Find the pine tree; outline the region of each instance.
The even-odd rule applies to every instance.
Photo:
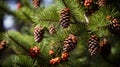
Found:
[[[119,21],[120,15],[120,11],[118,6],[120,1],[118,0],[111,1],[107,0],[55,0],[55,3],[48,7],[44,7],[42,4],[42,0],[41,2],[36,4],[37,5],[36,7],[34,3],[33,2],[31,6],[29,0],[21,0],[22,5],[21,9],[20,9],[16,11],[12,11],[4,5],[0,4],[0,7],[1,11],[12,15],[17,19],[22,21],[24,22],[26,26],[22,27],[24,31],[19,32],[15,31],[8,31],[1,35],[4,35],[2,39],[4,40],[4,39],[8,41],[7,46],[15,52],[14,54],[8,56],[0,61],[0,65],[3,67],[118,67],[120,66],[119,62],[120,58],[120,45],[119,22],[118,22],[113,23],[112,19],[113,20],[117,19]],[[99,46],[99,52],[97,49],[97,55],[92,56],[89,50],[90,49],[94,50],[96,49],[92,47],[97,47],[95,46]],[[36,38],[40,39],[42,38],[43,39],[38,42],[37,43],[34,39],[34,31],[37,32],[35,36],[36,37],[39,33],[40,35]],[[109,49],[104,46],[101,46],[101,41],[103,45],[105,43],[104,39],[105,39],[110,43],[109,45]],[[42,26],[43,28],[41,29],[33,29],[37,26]],[[41,30],[42,31],[44,27],[44,34],[40,34]],[[91,34],[92,36],[94,33],[95,37],[94,36],[90,38]],[[38,0],[31,0],[31,2],[36,1]],[[50,25],[53,25],[52,29],[51,29]],[[105,52],[104,54],[104,50],[110,50]],[[114,17],[116,19],[114,19],[110,17]],[[98,39],[95,38],[100,38],[98,42]],[[114,31],[116,32],[110,32],[112,31],[110,30]],[[56,32],[53,34],[54,30]],[[66,26],[67,24],[67,27],[63,27]],[[29,24],[29,26],[26,25]],[[63,12],[60,11],[62,10]],[[28,33],[25,32],[30,32]]]

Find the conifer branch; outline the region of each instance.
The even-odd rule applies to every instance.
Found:
[[[9,35],[10,40],[11,39],[18,45],[22,48],[27,52],[29,53],[29,50],[27,49],[18,42],[11,36]],[[46,59],[40,55],[39,55],[35,57],[37,58],[36,59],[40,59],[46,61]],[[39,61],[40,60],[38,60],[38,61]],[[44,62],[43,61],[43,63],[44,63]]]
[[[18,15],[21,15],[17,13],[10,10],[4,6],[0,5],[1,12],[2,10],[3,12],[11,15],[26,22],[29,22],[29,20],[27,20],[27,19],[20,16]],[[27,16],[23,13],[27,18],[29,17]],[[30,20],[30,21],[34,22],[31,20]],[[25,20],[26,20],[27,21],[25,21]]]
[[[9,38],[12,40],[18,45],[22,48],[29,53],[29,50],[27,49],[23,46],[11,36],[9,34]]]
[[[31,18],[32,17],[28,16],[25,12],[22,12],[30,22],[35,23]]]
[[[5,7],[5,6],[0,5],[1,12],[2,11],[12,15],[17,17],[17,15],[13,12],[6,8]]]

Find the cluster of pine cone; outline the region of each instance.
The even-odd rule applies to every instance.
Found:
[[[91,57],[92,56],[93,56],[100,52],[100,53],[103,57],[107,57],[109,55],[111,48],[110,44],[106,38],[105,38],[100,42],[99,38],[95,35],[91,35],[88,41],[88,51]]]
[[[65,39],[63,48],[63,52],[60,59],[62,59],[55,62],[57,63],[55,63],[54,59],[56,58],[54,58],[50,60],[50,64],[58,64],[57,62],[62,60],[63,61],[67,61],[69,56],[69,52],[71,51],[76,47],[77,43],[77,37],[72,34],[68,34],[70,35]],[[49,52],[50,55],[53,55],[54,53],[53,49],[52,51],[51,49]],[[58,57],[57,56],[57,58],[58,58]]]
[[[93,0],[84,0],[84,5],[85,7],[89,7],[93,5],[94,4],[96,4],[96,3],[93,2]],[[98,0],[97,4],[98,4],[101,8],[102,7],[106,5],[106,0]]]
[[[70,50],[71,51],[76,47],[77,43],[77,37],[75,35],[71,34],[69,34],[69,36],[65,39],[63,48],[63,52],[60,59],[60,57],[57,57],[53,58],[50,60],[50,64],[59,64],[61,61],[62,60],[64,61],[68,59],[69,55]],[[96,55],[101,48],[101,54],[104,54],[103,50],[104,51],[108,48],[108,42],[104,39],[100,44],[100,42],[99,38],[95,35],[91,35],[88,41],[88,51],[91,56]],[[62,9],[62,10],[60,14],[60,26],[63,28],[68,28],[70,25],[70,12],[69,8],[66,8]],[[111,23],[108,25],[108,27],[110,31],[111,32],[117,34],[119,33],[120,35],[120,23],[116,18],[112,18],[114,19],[111,19]],[[42,26],[38,26],[34,28],[34,38],[36,42],[41,42],[43,38],[44,34],[44,28]],[[36,45],[35,47],[31,48],[30,49],[30,55],[33,57],[39,54],[40,50]],[[93,0],[84,0],[84,5],[85,7],[89,7],[93,4]],[[51,36],[54,32],[55,34],[55,27],[52,25],[49,26],[49,32]],[[98,5],[101,7],[106,5],[106,0],[98,0]],[[40,0],[33,0],[34,7],[37,8],[38,8],[38,7],[40,4]],[[53,49],[52,51],[51,49],[49,52],[49,55],[53,55],[54,53]],[[94,10],[90,10],[92,9],[88,10],[88,12],[92,12],[90,13],[94,12]],[[106,47],[107,44],[107,48]]]

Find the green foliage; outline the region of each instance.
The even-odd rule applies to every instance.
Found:
[[[78,0],[56,0],[56,3],[46,8],[42,7],[35,9],[29,4],[28,0],[22,0],[23,5],[24,5],[19,11],[15,11],[15,12],[9,10],[4,6],[0,5],[0,8],[4,11],[9,13],[21,20],[30,24],[30,28],[26,26],[30,32],[29,36],[28,34],[27,34],[14,31],[9,31],[5,34],[6,36],[6,38],[9,42],[9,47],[13,49],[16,53],[16,55],[12,55],[1,61],[3,61],[2,65],[6,67],[37,67],[41,66],[46,67],[63,67],[61,66],[68,67],[87,67],[91,65],[91,67],[112,67],[113,64],[109,64],[112,63],[119,64],[120,56],[119,46],[120,42],[119,41],[120,37],[110,34],[110,33],[107,28],[107,25],[109,25],[110,21],[106,19],[106,16],[112,16],[117,17],[119,16],[119,12],[113,9],[114,10],[112,10],[107,7],[99,7],[99,9],[94,13],[90,16],[88,17],[89,21],[88,25],[87,22],[85,20],[84,14],[84,10],[85,8],[80,4]],[[108,57],[104,58],[99,54],[95,57],[90,57],[88,53],[88,46],[87,44],[90,33],[94,33],[97,34],[98,37],[104,38],[106,37],[112,42],[110,54]],[[73,34],[77,37],[78,41],[76,48],[72,51],[70,52],[70,56],[68,59],[68,61],[62,62],[60,64],[56,65],[50,65],[49,62],[53,57],[50,56],[49,53],[48,53],[51,48],[52,45],[55,52],[55,57],[61,57],[62,49],[63,49],[64,41],[68,36],[69,34]],[[68,7],[70,9],[71,15],[71,20],[70,25],[68,28],[64,29],[60,27],[60,23],[59,22],[61,9],[66,8],[64,7]],[[42,42],[38,43],[37,44],[34,40],[33,33],[33,28],[37,25],[42,25],[45,29],[45,33]],[[40,49],[40,54],[34,58],[29,57],[29,49],[34,46],[38,46]],[[51,24],[53,24],[55,27],[56,33],[55,33],[52,35],[50,35],[48,29]],[[2,38],[2,34],[0,34],[1,39]]]
[[[110,31],[109,33],[107,26],[109,25],[110,21],[105,17],[110,16],[116,17],[115,16],[119,15],[119,12],[114,10],[114,8],[112,11],[106,7],[102,7],[104,8],[99,8],[99,10],[95,12],[92,16],[91,15],[89,20],[90,22],[88,25],[88,30],[90,30],[93,34],[93,32],[97,34],[99,37],[108,36],[110,35]]]
[[[2,33],[0,33],[0,41],[4,38],[4,34]]]
[[[8,33],[6,34],[9,39],[11,39],[10,42],[12,44],[10,46],[15,49],[14,50],[16,50],[17,53],[19,53],[20,52],[21,53],[21,52],[23,53],[26,54],[25,52],[26,52],[26,50],[29,50],[29,48],[35,45],[36,45],[35,42],[33,42],[33,40],[34,38],[31,36],[30,35],[22,35],[21,33],[18,32],[15,32],[15,31],[8,31]],[[20,47],[19,49],[19,46],[17,44],[19,43],[22,46],[27,49],[26,50]],[[11,40],[13,40],[11,41]]]
[[[84,22],[85,20],[84,16],[83,18],[84,14],[84,9],[80,4],[78,1],[79,0],[56,0],[57,8],[57,9],[60,14],[60,10],[64,8],[64,7],[68,7],[70,10],[72,19],[73,19],[75,23],[78,22]]]
[[[56,7],[57,9],[56,5],[53,5],[51,6],[41,10],[35,11],[34,15],[31,15],[32,20],[37,23],[34,23],[37,25],[38,24],[42,25],[46,27],[50,26],[49,25],[49,24],[57,22],[59,22],[59,16],[57,12],[56,11]]]
[[[8,57],[5,59],[6,60],[2,62],[2,66],[5,67],[40,67],[37,65],[37,61],[36,61],[32,59],[28,56],[20,55],[12,55]]]

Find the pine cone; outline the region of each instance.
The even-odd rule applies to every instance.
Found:
[[[36,26],[34,29],[34,38],[36,42],[41,42],[44,36],[44,28],[41,26]]]
[[[51,49],[50,51],[49,49],[49,55],[53,55],[54,53],[55,52]]]
[[[99,39],[95,36],[97,35],[91,35],[90,39],[89,37],[88,46],[88,51],[91,56],[96,55],[100,47],[99,43]]]
[[[87,7],[91,6],[93,2],[93,0],[84,0],[84,6]]]
[[[17,2],[17,10],[19,10],[22,6],[21,2]]]
[[[65,28],[69,28],[68,27],[70,24],[70,12],[69,8],[65,8],[63,9],[62,10],[60,16],[60,23],[61,27]]]
[[[54,65],[55,64],[59,64],[61,60],[60,57],[55,57],[57,58],[54,58],[50,60],[50,64]]]
[[[98,0],[98,4],[101,8],[102,7],[106,5],[106,0]]]
[[[55,33],[55,26],[54,25],[50,25],[49,27],[49,31],[50,35],[54,35],[52,34]]]
[[[0,43],[0,50],[4,49],[6,47],[7,41],[6,40],[2,40]]]
[[[100,50],[101,55],[105,58],[110,54],[111,46],[107,39],[103,39],[103,42],[102,40],[100,44],[101,48],[101,52]]]
[[[114,34],[120,34],[120,23],[117,19],[113,18],[111,21],[111,22],[108,26],[109,31]]]
[[[94,12],[98,10],[98,5],[93,3],[91,8],[89,8],[85,9],[85,14],[88,16],[90,16],[94,13],[96,13]]]
[[[100,42],[100,46],[103,47],[108,44],[108,40],[106,39],[102,39],[104,40]]]
[[[108,15],[107,17],[106,15],[106,20],[109,20],[113,18],[112,16]]]
[[[69,54],[70,53],[64,52],[61,57],[63,61],[64,59],[64,61],[67,60],[68,60]]]
[[[34,7],[34,8],[38,8],[40,5],[41,0],[32,0]]]
[[[35,47],[30,48],[30,55],[31,57],[35,57],[35,56],[39,55],[40,51],[39,47],[37,46],[33,46]]]
[[[68,34],[70,35],[65,39],[63,49],[64,52],[70,52],[71,51],[76,47],[77,43],[77,37],[72,34]]]

